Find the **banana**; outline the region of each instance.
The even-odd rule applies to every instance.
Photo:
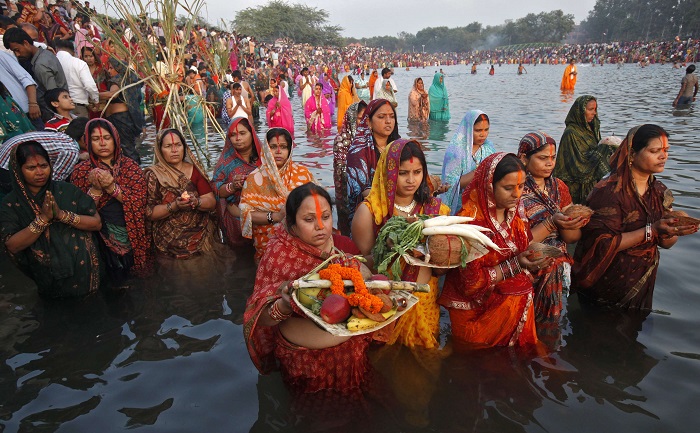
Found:
[[[384,322],[378,322],[371,319],[365,318],[361,319],[353,316],[347,321],[347,329],[352,332],[355,332],[374,328],[378,325]],[[387,312],[381,314],[387,319],[393,316],[398,311],[395,307]]]

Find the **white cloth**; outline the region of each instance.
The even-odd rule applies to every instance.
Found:
[[[69,93],[75,104],[79,104],[86,105],[90,102],[99,102],[99,95],[97,87],[88,65],[84,61],[73,56],[69,53],[60,49],[56,55],[60,63],[65,75]]]
[[[239,117],[247,118],[248,114],[240,107],[238,107],[234,113],[230,116],[229,116],[232,120]],[[241,96],[242,107],[243,106],[248,109],[247,98],[242,95]],[[232,106],[235,107],[236,103],[233,97],[233,95],[231,98]]]

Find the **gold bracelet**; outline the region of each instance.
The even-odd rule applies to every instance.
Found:
[[[279,309],[277,300],[273,302],[268,311],[269,314],[272,319],[277,322],[281,322],[289,318],[292,314],[291,312],[287,314],[281,312],[281,310]],[[280,297],[278,300],[281,299]]]

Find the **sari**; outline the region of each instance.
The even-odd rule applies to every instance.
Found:
[[[338,109],[337,113],[338,125],[338,130],[341,130],[345,114],[348,108],[352,103],[359,102],[359,99],[354,88],[354,84],[350,82],[349,76],[345,76],[342,81],[338,90],[337,103]]]
[[[358,112],[362,108],[366,108],[367,104],[363,101],[349,105],[345,115],[345,119],[342,127],[334,142],[333,152],[334,184],[336,210],[338,218],[337,223],[338,230],[345,236],[349,236],[351,227],[348,218],[349,212],[347,196],[347,185],[348,181],[347,170],[347,159],[349,148],[356,133]]]
[[[430,293],[413,293],[419,298],[419,302],[395,322],[391,334],[386,341],[389,344],[399,343],[408,347],[420,346],[429,349],[438,347],[437,337],[439,329],[440,308],[437,303],[438,293],[438,278],[432,275],[429,281]],[[401,153],[405,145],[412,140],[399,139],[392,142],[382,154],[377,164],[377,168],[369,195],[361,204],[368,207],[373,217],[375,237],[383,225],[394,215],[394,205]],[[414,214],[437,215],[445,215],[449,213],[447,206],[441,204],[441,200],[431,196],[427,203],[422,203],[414,210]],[[401,281],[417,281],[420,266],[408,266],[402,261],[402,270]]]
[[[497,222],[493,184],[493,179],[496,166],[507,154],[502,152],[488,156],[478,167],[473,180],[463,195],[460,216],[474,216],[473,224],[493,230],[488,235],[503,250],[499,251],[490,250],[486,255],[467,264],[465,268],[452,269],[448,273],[438,302],[448,309],[452,326],[452,336],[462,344],[474,348],[483,348],[497,346],[521,346],[537,343],[533,303],[533,285],[525,272],[518,273],[513,277],[495,284],[495,274],[494,267],[526,250],[530,240],[530,233],[523,215],[522,200],[516,207],[508,209],[503,223]]]
[[[449,121],[451,117],[449,107],[449,95],[444,83],[444,75],[438,72],[434,75],[433,82],[429,90],[430,104],[430,112],[429,116],[431,120],[444,121]]]
[[[575,87],[577,79],[577,69],[575,65],[569,64],[565,69],[562,78],[560,88],[563,91],[573,91]]]
[[[240,202],[242,235],[247,238],[252,238],[255,249],[255,262],[259,262],[274,231],[275,224],[254,225],[252,219],[252,213],[256,211],[271,212],[279,212],[284,208],[287,196],[294,188],[309,182],[315,182],[315,178],[309,170],[303,165],[293,162],[292,158],[293,144],[289,150],[289,156],[282,167],[278,169],[267,141],[262,147],[261,166],[252,172],[247,178],[242,190]]]
[[[424,91],[419,91],[417,88],[417,83],[420,77],[414,80],[413,86],[408,97],[408,122],[415,121],[424,122],[428,120],[430,112],[430,101],[428,93]]]
[[[572,292],[578,292],[580,298],[602,304],[625,309],[651,310],[653,292],[659,263],[658,238],[655,237],[625,250],[616,252],[624,233],[636,230],[660,219],[665,211],[670,210],[674,197],[664,184],[652,176],[646,193],[641,197],[637,192],[630,168],[631,148],[635,130],[631,131],[615,153],[611,162],[613,170],[610,176],[599,182],[590,194],[588,204],[595,212],[586,226],[582,228],[582,236],[577,245],[574,256]]]
[[[113,163],[111,167],[101,161],[94,153],[91,145],[88,146],[89,159],[76,165],[71,176],[71,182],[87,194],[91,187],[91,183],[88,179],[90,172],[97,168],[110,172],[115,182],[122,190],[122,203],[105,192],[94,202],[102,220],[102,228],[99,233],[99,245],[106,263],[107,273],[111,280],[122,281],[129,273],[141,277],[147,277],[152,269],[151,243],[146,234],[145,216],[146,198],[146,187],[143,172],[135,161],[122,155],[119,136],[115,127],[103,119],[99,119],[106,122],[115,146]],[[88,128],[94,119],[86,124],[85,135],[88,138]]]
[[[331,128],[331,110],[328,102],[322,94],[318,97],[311,95],[306,101],[304,108],[304,112],[307,125],[308,128],[311,132],[318,133],[322,132]],[[316,110],[321,109],[321,114]]]
[[[375,70],[371,72],[368,82],[368,84],[370,95],[370,100],[374,99],[374,90],[375,84],[378,78],[378,72]]]
[[[302,241],[288,232],[286,227],[280,225],[260,263],[256,277],[254,289],[246,304],[243,332],[249,354],[255,366],[261,374],[268,374],[276,370],[281,370],[284,381],[295,391],[303,393],[313,393],[330,389],[352,391],[358,389],[366,378],[370,368],[367,352],[371,338],[371,333],[354,337],[336,346],[323,349],[310,349],[295,345],[286,340],[281,334],[278,326],[257,326],[260,315],[274,302],[281,297],[278,290],[283,283],[300,278],[328,258],[328,254]],[[353,260],[343,257],[332,261],[346,266],[353,265]],[[293,302],[294,317],[307,317]],[[334,242],[337,246],[344,237],[334,235]]]
[[[54,220],[43,232],[35,242],[23,250],[14,254],[7,251],[8,257],[21,271],[36,283],[40,295],[54,298],[80,296],[97,291],[100,284],[102,268],[97,247],[92,233],[75,228]],[[0,207],[0,242],[4,245],[10,237],[28,226],[41,213],[41,209],[47,190],[52,193],[59,208],[80,215],[94,216],[97,212],[93,200],[74,185],[49,179],[36,195],[32,194],[24,178],[16,156],[17,146],[12,151],[10,164],[12,191],[5,196]]]
[[[368,105],[357,128],[356,133],[348,150],[346,163],[347,185],[348,224],[351,224],[356,209],[363,199],[362,192],[371,187],[374,174],[379,155],[370,126],[370,118],[380,107],[390,102],[384,99],[374,99]],[[400,138],[397,121],[394,129],[388,139],[388,143]]]
[[[335,91],[332,86],[330,80],[327,79],[325,74],[322,73],[320,77],[318,82],[322,84],[322,94],[326,99],[328,103],[329,107],[331,111],[331,116],[333,116],[335,112],[336,105],[336,95]]]
[[[302,75],[300,75],[299,83],[297,84],[299,91],[299,95],[302,101],[302,106],[306,107],[307,101],[313,97],[313,89],[317,79],[312,75],[310,74],[305,77]],[[308,83],[302,90],[300,85]]]
[[[567,246],[561,237],[558,231],[553,231],[541,242],[559,249],[563,255],[555,259],[551,265],[534,275],[534,298],[535,318],[540,336],[554,336],[559,334],[560,326],[559,322],[563,309],[563,300],[568,295],[571,279],[571,265],[573,261],[567,251]],[[572,204],[571,197],[565,184],[553,176],[544,179],[544,189],[540,189],[532,176],[528,174],[525,181],[525,187],[521,198],[530,229],[540,224],[548,218]],[[554,139],[543,133],[532,133],[525,136],[521,141],[519,152],[519,156],[535,151],[546,145],[555,144]]]
[[[288,98],[286,89],[279,87],[278,90],[278,97],[272,97],[269,101],[267,106],[266,115],[268,126],[269,128],[280,127],[288,130],[294,138],[294,122],[291,103]],[[274,109],[275,111],[274,115],[270,112]],[[275,106],[279,101],[279,107]]]
[[[0,143],[14,136],[35,130],[34,126],[31,121],[14,99],[0,82]]]
[[[392,83],[387,79],[383,79],[381,85],[378,90],[374,92],[374,99],[381,100],[379,99],[384,99],[390,102],[394,108],[398,105],[393,88],[390,90],[386,89],[387,84]]]
[[[213,250],[214,238],[216,227],[210,212],[201,212],[195,209],[188,209],[175,212],[164,219],[149,222],[149,227],[157,255],[177,259],[190,259]],[[147,188],[147,198],[145,211],[147,219],[152,213],[155,206],[174,202],[186,190],[192,199],[212,192],[211,187],[202,171],[193,162],[193,169],[191,177],[176,169],[166,162],[158,144],[164,135],[171,130],[165,129],[159,132],[154,149],[154,165],[144,169]],[[191,152],[184,141],[185,153],[192,161]]]
[[[487,139],[474,155],[472,152],[473,148],[473,130],[475,122],[483,112],[479,110],[471,110],[465,114],[452,139],[446,150],[443,164],[442,181],[450,184],[450,188],[441,197],[444,203],[450,207],[452,216],[458,213],[461,205],[461,193],[460,180],[461,176],[476,170],[477,166],[488,156],[496,152],[493,144],[491,140]]]
[[[565,121],[566,128],[561,138],[553,175],[563,181],[569,188],[574,203],[585,203],[588,195],[598,181],[608,174],[610,167],[608,160],[613,148],[609,146],[598,146],[601,138],[600,129],[600,124],[597,114],[591,123],[585,122],[585,109],[587,102],[596,99],[588,94],[577,98],[569,111]]]
[[[251,154],[251,161],[247,162],[240,156],[229,138],[233,131],[237,131],[238,125],[244,118],[236,118],[229,127],[226,140],[221,154],[214,169],[212,182],[215,187],[216,193],[225,184],[246,178],[249,174],[261,165],[261,146],[257,135],[253,130],[252,135],[255,156]],[[217,206],[220,224],[226,242],[233,247],[237,247],[247,242],[242,236],[240,219],[233,216],[227,209],[229,204],[238,206],[241,198],[241,188],[226,198],[219,198]]]

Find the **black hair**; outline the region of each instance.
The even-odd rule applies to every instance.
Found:
[[[64,132],[77,142],[84,136],[85,131],[85,127],[90,118],[84,117],[78,117],[71,120]]]
[[[392,71],[387,67],[386,67],[382,69],[381,74],[383,76],[387,73]]]
[[[329,193],[323,188],[313,183],[309,182],[293,189],[289,194],[286,200],[285,206],[286,216],[285,215],[287,227],[290,228],[296,225],[296,216],[300,206],[304,199],[314,194],[322,196],[328,203],[332,210],[332,202]]]
[[[242,79],[242,74],[240,70],[236,70],[232,72],[232,76],[233,78],[237,78]]]
[[[639,152],[645,148],[649,143],[652,139],[663,136],[669,138],[669,133],[664,129],[660,126],[652,124],[644,124],[638,128],[633,138],[631,148],[635,153]]]
[[[305,68],[302,68],[301,72],[303,73],[305,71],[309,71],[308,67],[303,67]]]
[[[494,185],[499,181],[509,174],[515,172],[521,171],[526,172],[525,167],[519,158],[515,154],[509,153],[502,158],[502,159],[497,165],[494,172],[493,183]]]
[[[236,90],[234,89],[242,88],[242,85],[239,83],[232,83],[231,86],[231,90]]]
[[[269,129],[266,134],[266,141],[268,142],[274,137],[280,136],[280,135],[284,136],[290,149],[290,151],[293,144],[293,140],[291,134],[287,129],[279,127],[275,127]]]
[[[30,157],[35,156],[40,156],[44,158],[50,165],[51,163],[48,153],[44,147],[38,142],[34,140],[30,140],[21,143],[17,145],[16,151],[16,155],[18,167],[22,167],[27,161]]]
[[[98,118],[91,122],[88,129],[87,134],[86,140],[89,147],[91,144],[89,138],[93,131],[97,129],[98,127],[103,129],[109,132],[115,142],[115,148],[116,144],[117,137],[114,136],[115,133],[118,134],[118,132],[116,132],[116,128],[111,127],[106,119]],[[116,154],[116,147],[115,152]]]
[[[162,141],[165,136],[170,134],[174,134],[178,136],[185,150],[187,149],[187,142],[183,134],[179,129],[173,128],[168,128],[161,131],[158,136],[156,145],[160,148],[162,148]],[[183,159],[188,156],[186,150],[183,155]]]
[[[71,51],[69,52],[74,52],[74,45],[72,41],[68,40],[59,39],[55,39],[53,42],[56,49],[65,49]]]
[[[686,74],[688,74],[693,73],[696,69],[696,67],[693,63],[686,68]]]
[[[48,107],[52,107],[52,102],[58,102],[59,98],[62,93],[69,93],[68,89],[60,88],[54,88],[46,91],[43,97],[45,102]]]
[[[354,80],[351,75],[349,75],[347,76],[350,83],[353,84],[354,82]]]
[[[251,158],[251,163],[257,161],[260,157],[258,150],[255,144],[255,138],[256,133],[248,118],[242,117],[238,119],[239,124],[243,123],[248,131],[251,133],[251,140],[253,140]],[[227,131],[227,139],[230,140],[230,138]]]
[[[422,204],[426,203],[430,197],[430,189],[428,185],[428,173],[425,155],[420,145],[417,141],[408,141],[402,150],[400,157],[400,163],[411,159],[415,156],[420,161],[423,169],[423,178],[414,195],[415,200]]]
[[[0,14],[0,28],[4,29],[8,29],[8,26],[16,25],[16,24],[15,20],[7,16],[3,15]]]
[[[319,82],[318,82],[314,84],[314,88],[317,87],[321,87],[322,91],[323,89],[323,84]]]
[[[264,99],[264,103],[267,104],[273,97],[272,95],[268,94]]]
[[[488,116],[484,113],[483,113],[479,115],[478,115],[474,122],[474,126],[477,123],[484,121],[488,122],[490,126],[490,120]]]
[[[95,55],[94,51],[95,51],[93,47],[89,46],[84,46],[81,48],[80,57],[82,59],[84,59],[86,53],[89,52],[91,53],[94,59],[96,65],[102,66],[102,63],[100,57],[101,56]]]
[[[26,42],[32,45],[34,41],[24,30],[18,27],[12,27],[14,28],[7,29],[3,36],[3,43],[6,49],[10,49],[10,43],[16,43],[21,45]]]

